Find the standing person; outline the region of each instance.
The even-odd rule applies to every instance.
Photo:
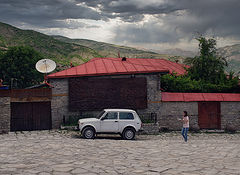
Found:
[[[183,111],[184,114],[182,119],[183,123],[182,133],[181,131],[181,133],[185,141],[186,143],[188,139],[187,133],[188,135],[189,125],[189,118],[187,112],[188,111]]]

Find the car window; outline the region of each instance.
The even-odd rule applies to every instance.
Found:
[[[100,112],[96,118],[98,119],[102,118],[100,117],[106,112],[104,110]]]
[[[119,115],[119,119],[124,120],[133,120],[134,118],[134,117],[132,113],[124,112],[120,112]]]
[[[113,119],[111,120],[117,119],[117,112],[109,112],[105,115],[104,119],[106,120],[109,119],[109,120]]]

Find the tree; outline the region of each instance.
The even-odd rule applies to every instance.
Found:
[[[165,91],[176,92],[240,92],[240,88],[238,84],[238,77],[233,77],[234,73],[230,73],[230,75],[226,75],[224,71],[227,64],[226,60],[224,58],[217,55],[216,46],[216,40],[212,38],[207,39],[202,36],[196,39],[199,41],[199,48],[200,52],[199,56],[192,58],[188,58],[184,61],[191,66],[187,70],[187,74],[180,76],[175,75],[177,74],[170,75],[170,74],[162,76],[161,81],[162,87]]]
[[[224,58],[217,55],[216,42],[215,38],[211,38],[207,39],[201,36],[200,37],[196,39],[199,41],[199,47],[200,55],[193,58],[187,58],[185,62],[189,64],[190,64],[190,68],[188,70],[188,75],[191,79],[196,80],[200,80],[209,83],[213,83],[217,84],[223,82],[226,78],[226,76],[224,72],[225,68],[226,65],[227,67],[227,62]]]
[[[42,78],[42,75],[35,69],[35,65],[37,61],[43,58],[40,54],[33,49],[29,47],[22,46],[18,46],[16,47],[12,47],[10,48],[4,53],[0,56],[0,78],[4,79],[5,84],[11,85],[13,81],[17,82],[17,88],[23,88],[31,86],[40,82]]]

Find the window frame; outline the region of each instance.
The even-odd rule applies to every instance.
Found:
[[[119,120],[127,120],[128,121],[136,119],[135,118],[134,114],[131,112],[119,112],[119,116],[118,114],[119,118],[118,116]],[[120,113],[123,113],[132,114],[133,118],[129,119],[128,118],[122,119],[120,117]]]
[[[112,111],[107,111],[109,112],[106,111],[105,115],[100,119],[103,120],[118,120],[119,116],[118,118],[119,115],[118,112]],[[114,119],[110,119],[106,118],[106,115],[108,115],[108,113],[116,113],[117,115],[118,116]]]

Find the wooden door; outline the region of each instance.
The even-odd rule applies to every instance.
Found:
[[[220,118],[221,114],[220,109],[220,102],[198,102],[198,122],[200,129],[220,129],[221,127],[221,123]]]
[[[42,130],[51,129],[51,103],[49,102],[22,102],[20,103],[15,102],[11,103],[11,131],[23,131]]]
[[[11,131],[28,131],[32,130],[32,114],[31,103],[27,102],[25,103],[11,103]]]

